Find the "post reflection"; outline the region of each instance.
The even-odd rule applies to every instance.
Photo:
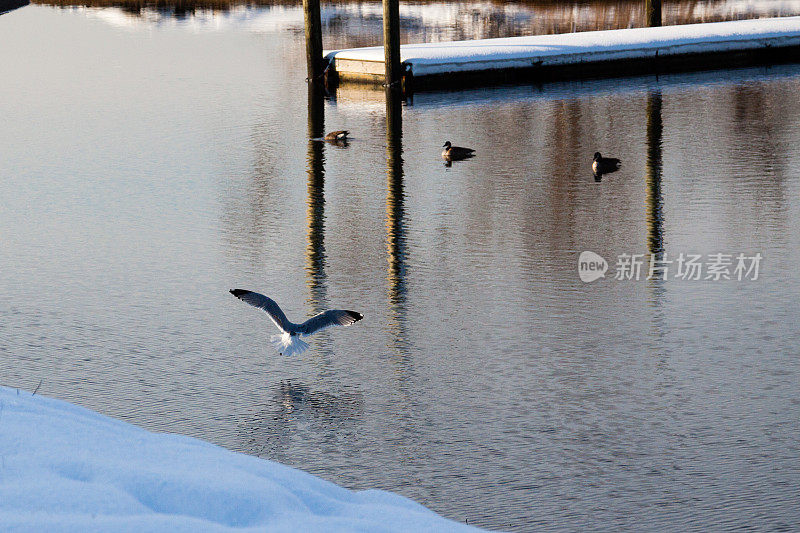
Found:
[[[309,298],[314,314],[321,312],[326,308],[326,281],[325,266],[326,258],[324,241],[325,219],[325,207],[324,184],[325,180],[324,163],[324,143],[315,140],[324,136],[324,88],[316,83],[308,83],[308,124],[307,181],[308,203],[307,212],[308,234],[308,242],[306,250],[306,262],[307,282],[309,289]]]
[[[660,90],[654,90],[648,93],[646,109],[647,119],[646,128],[647,146],[646,169],[645,181],[647,190],[646,201],[646,216],[648,231],[648,248],[650,253],[651,269],[653,265],[665,267],[666,270],[654,270],[651,282],[651,301],[654,307],[653,326],[656,338],[663,339],[666,329],[664,323],[664,315],[662,304],[665,291],[664,281],[669,273],[669,263],[659,263],[665,260],[663,220],[663,201],[661,185],[662,177],[662,146],[663,140],[662,95]]]
[[[646,171],[648,243],[649,252],[659,259],[663,258],[664,247],[663,240],[663,200],[661,188],[662,172],[662,137],[663,133],[662,110],[662,96],[659,89],[648,93],[646,110],[647,114],[647,148]]]
[[[388,266],[387,274],[388,296],[391,312],[390,328],[392,329],[399,353],[405,353],[406,341],[406,282],[406,249],[403,172],[402,145],[402,97],[398,91],[387,88],[385,92],[386,112],[386,132],[387,182],[386,215]]]

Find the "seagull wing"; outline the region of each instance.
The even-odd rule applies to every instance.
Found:
[[[328,310],[309,319],[300,325],[298,330],[305,335],[309,335],[332,326],[349,326],[362,319],[363,315],[354,311],[342,310]]]
[[[229,292],[241,300],[253,306],[261,309],[265,311],[280,330],[286,332],[290,324],[286,316],[275,301],[268,297],[262,294],[246,290],[238,289],[231,289]]]

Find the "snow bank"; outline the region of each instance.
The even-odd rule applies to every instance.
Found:
[[[800,45],[800,17],[776,18],[644,28],[597,31],[563,34],[401,45],[401,61],[411,65],[414,76],[453,72],[460,72],[504,68],[521,68],[533,66],[551,66],[590,62],[645,58],[657,55],[672,55],[757,49],[764,46],[780,47]],[[384,62],[384,47],[370,47],[331,51],[326,53],[328,59]]]
[[[0,386],[0,530],[45,531],[213,531],[477,531],[471,527],[447,520],[401,496],[378,490],[354,492],[298,470],[277,463],[229,451],[199,440],[171,434],[156,434],[61,401]]]

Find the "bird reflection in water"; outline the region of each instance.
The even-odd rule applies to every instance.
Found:
[[[240,450],[248,454],[265,457],[282,462],[290,462],[291,451],[299,440],[316,442],[322,445],[338,447],[347,445],[355,440],[357,430],[364,417],[364,394],[353,387],[337,386],[335,392],[316,390],[306,384],[285,379],[275,384],[271,397],[266,398],[263,404],[255,406],[255,412],[241,421],[239,427],[241,441]]]
[[[275,399],[279,409],[277,420],[301,416],[332,420],[351,419],[363,412],[363,395],[356,391],[345,391],[338,394],[312,390],[309,386],[301,383],[294,383],[288,380],[280,382],[276,390]]]

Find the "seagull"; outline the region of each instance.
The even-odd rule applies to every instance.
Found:
[[[276,302],[263,294],[241,289],[230,289],[230,293],[241,300],[265,311],[283,334],[270,336],[270,341],[278,351],[280,355],[287,355],[300,354],[308,348],[309,344],[300,339],[301,336],[308,336],[329,327],[338,325],[349,326],[362,319],[363,315],[357,312],[345,310],[330,310],[320,313],[300,324],[296,324],[289,321]]]

